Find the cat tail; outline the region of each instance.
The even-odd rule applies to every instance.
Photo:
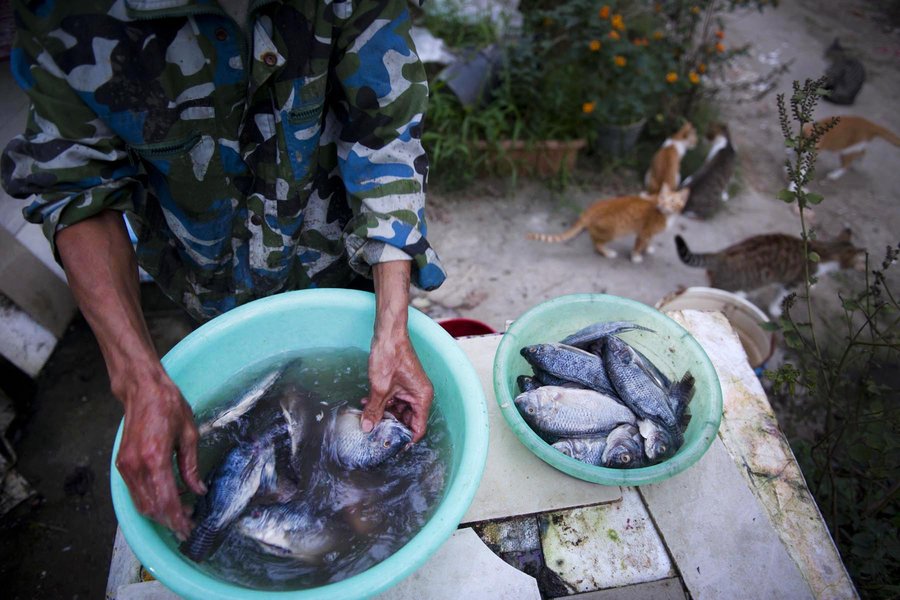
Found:
[[[896,135],[891,131],[883,127],[876,125],[875,130],[876,134],[896,146],[900,147],[900,136]]]
[[[584,222],[580,219],[569,229],[559,234],[554,235],[532,232],[526,234],[527,239],[551,243],[565,242],[579,235],[585,228]]]
[[[689,266],[696,267],[704,267],[708,265],[710,254],[695,254],[690,251],[685,241],[680,235],[676,235],[675,239],[678,255],[682,262]]]

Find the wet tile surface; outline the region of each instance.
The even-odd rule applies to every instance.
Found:
[[[584,592],[657,580],[673,576],[675,572],[670,558],[638,493],[634,488],[623,488],[623,497],[620,503],[575,509],[541,516],[542,528],[542,543],[546,566],[558,574],[574,592]]]
[[[604,600],[687,600],[681,581],[676,577],[656,581],[573,595],[558,598],[554,600]]]
[[[493,389],[493,360],[501,335],[459,339],[459,344],[477,371],[484,390],[488,407],[490,434],[488,456],[483,477],[475,498],[462,522],[467,523],[519,515],[524,515],[621,500],[621,490],[617,487],[603,486],[579,480],[553,468],[535,455],[522,444],[507,424],[497,404]]]

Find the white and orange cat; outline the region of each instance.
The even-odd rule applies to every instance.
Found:
[[[828,173],[827,177],[832,180],[841,177],[853,162],[864,156],[868,144],[874,137],[880,137],[896,146],[900,146],[900,137],[889,130],[879,125],[861,117],[849,115],[841,115],[836,125],[822,136],[817,145],[818,150],[835,152],[839,154],[841,166]],[[804,127],[804,135],[809,136],[814,126],[810,123]],[[833,119],[830,117],[817,122],[818,126],[825,126]]]
[[[681,182],[680,168],[682,159],[687,151],[696,147],[698,140],[697,133],[693,125],[689,122],[685,122],[683,126],[675,133],[666,139],[660,148],[655,154],[645,175],[645,183],[646,191],[650,194],[657,194],[661,189],[663,182],[667,184],[670,190],[677,190]]]
[[[550,243],[563,242],[573,239],[583,231],[587,229],[597,252],[608,258],[613,258],[618,254],[613,250],[606,247],[606,243],[629,234],[636,234],[635,244],[631,254],[632,262],[642,262],[644,252],[652,253],[653,249],[649,245],[653,236],[663,231],[670,225],[673,218],[683,210],[690,193],[688,189],[672,191],[664,181],[657,195],[624,196],[597,201],[586,208],[572,227],[566,231],[556,235],[537,233],[527,233],[526,238]]]

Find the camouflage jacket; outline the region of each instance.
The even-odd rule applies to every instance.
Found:
[[[18,36],[10,60],[15,79],[32,101],[26,132],[9,143],[2,157],[3,184],[12,196],[30,199],[25,218],[42,225],[50,242],[61,229],[108,208],[125,212],[136,233],[138,263],[196,318],[207,319],[253,299],[290,289],[347,285],[355,276],[369,276],[372,263],[411,258],[414,284],[427,290],[440,286],[446,275],[425,236],[424,199],[427,162],[419,137],[429,88],[409,34],[410,20],[406,0],[251,0],[246,31],[227,15],[215,0],[105,0],[24,2],[15,1]]]

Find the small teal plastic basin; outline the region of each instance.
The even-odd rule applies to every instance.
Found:
[[[710,446],[718,430],[722,413],[722,396],[718,377],[706,353],[695,339],[680,325],[659,311],[636,301],[605,294],[576,294],[557,298],[535,306],[513,322],[499,344],[494,363],[494,386],[496,398],[507,422],[521,442],[531,451],[550,465],[577,478],[601,484],[634,486],[662,481],[684,470],[696,462]],[[680,379],[688,369],[696,379],[695,393],[688,408],[692,416],[685,434],[685,442],[675,455],[656,465],[632,469],[614,469],[591,465],[572,458],[558,451],[541,439],[524,420],[513,401],[519,392],[516,382],[517,375],[534,373],[519,351],[522,347],[533,344],[558,342],[568,335],[596,321],[631,321],[652,329],[657,333],[638,331],[623,333],[620,337],[642,352],[667,376]]]
[[[433,516],[408,543],[378,565],[343,581],[312,589],[282,592],[254,590],[227,583],[197,569],[195,564],[178,552],[176,539],[166,530],[138,513],[114,462],[122,435],[121,425],[115,441],[111,474],[112,500],[119,524],[129,545],[146,569],[171,590],[188,599],[254,599],[271,598],[298,600],[326,598],[345,599],[365,598],[383,592],[419,568],[457,527],[473,499],[482,474],[487,453],[488,425],[485,397],[476,372],[453,338],[432,320],[415,309],[409,309],[409,329],[412,343],[435,389],[435,404],[440,407],[449,431],[451,455],[446,491]],[[180,342],[161,361],[196,413],[202,412],[213,399],[215,389],[239,371],[283,353],[306,348],[354,347],[369,351],[374,323],[374,297],[371,293],[334,289],[319,289],[284,293],[241,306],[203,325]]]

